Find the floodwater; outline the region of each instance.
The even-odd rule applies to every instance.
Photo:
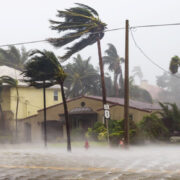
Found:
[[[167,180],[180,180],[180,146],[164,145],[162,146],[153,146],[131,147],[127,150],[120,148],[113,149],[108,147],[98,148],[91,148],[87,150],[79,148],[73,148],[72,153],[68,153],[65,148],[50,148],[46,149],[40,148],[23,148],[19,147],[13,148],[0,146],[0,180]]]

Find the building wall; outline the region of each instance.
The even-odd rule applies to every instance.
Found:
[[[44,104],[43,103],[43,89],[37,89],[33,87],[19,87],[19,95],[20,99],[19,104],[18,119],[27,118],[25,117],[31,116],[37,114],[37,112],[38,110],[43,108]],[[54,101],[54,90],[56,89],[49,88],[47,89],[46,90],[46,107],[51,106],[62,102],[61,92],[62,91],[58,90],[58,101]],[[10,88],[10,101],[9,108],[14,114],[15,116],[17,99],[16,89],[14,88]]]
[[[124,106],[117,105],[115,106],[110,107],[110,115],[112,116],[110,116],[112,120],[120,120],[124,119]],[[129,115],[133,115],[133,119],[135,123],[136,121],[136,123],[142,120],[145,115],[149,115],[151,114],[150,112],[142,111],[137,109],[131,108],[129,108]],[[99,113],[99,118],[98,120],[102,121],[104,112],[102,109]]]
[[[9,111],[10,109],[10,88],[8,87],[4,87],[2,90],[1,97],[2,99],[1,100],[2,110],[5,111]]]
[[[103,116],[104,112],[102,109],[102,101],[92,99],[83,97],[82,98],[78,98],[72,101],[67,102],[68,110],[69,112],[73,109],[77,107],[81,107],[81,102],[85,102],[86,105],[84,106],[89,107],[94,110],[93,111],[97,112],[98,116],[98,121],[104,122],[103,121]],[[24,123],[29,123],[31,124],[32,132],[32,142],[43,140],[42,132],[41,127],[41,122],[43,122],[44,118],[43,110],[40,110],[36,116],[31,117],[27,118],[22,121]],[[64,114],[63,102],[62,104],[52,106],[48,108],[47,109],[47,121],[56,120],[56,121],[60,121],[59,113],[60,114]],[[110,108],[111,119],[113,120],[120,120],[124,118],[124,106],[116,105],[111,107]],[[136,122],[138,122],[143,119],[144,116],[147,115],[151,114],[151,112],[148,112],[136,109],[130,108],[128,113],[133,115],[133,120]],[[66,137],[65,126],[63,131],[64,137]]]
[[[97,112],[97,108],[98,109],[102,108],[102,102],[100,101],[96,101],[92,99],[88,99],[83,97],[82,98],[75,100],[71,101],[67,103],[69,113],[73,108],[77,107],[81,107],[81,102],[85,102],[87,104],[84,106],[92,108],[93,111]],[[59,114],[64,114],[64,109],[63,104],[59,104],[61,105],[52,106],[54,107],[47,108],[47,120],[58,120],[60,119]],[[39,111],[38,119],[41,121],[43,121],[43,110]]]

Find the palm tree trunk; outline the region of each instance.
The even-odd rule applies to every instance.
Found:
[[[16,115],[15,119],[16,123],[15,121],[16,127],[16,144],[18,141],[18,136],[17,123],[18,114],[19,102],[19,93],[17,85],[16,87],[17,100],[16,105]]]
[[[70,131],[69,118],[67,105],[65,95],[64,93],[63,82],[60,82],[60,84],[62,96],[64,108],[64,112],[66,125],[67,140],[67,151],[71,152],[69,151],[71,151],[71,146]]]
[[[45,81],[43,81],[43,92],[44,106],[44,146],[47,147],[47,127],[46,124],[47,126],[46,121],[46,94]]]
[[[104,105],[107,103],[106,98],[106,91],[104,77],[104,72],[102,60],[101,46],[100,41],[98,38],[97,40],[98,54],[99,58],[99,62],[101,77],[102,92],[103,100],[103,108],[104,110]],[[106,122],[107,132],[107,138],[109,144],[109,134],[108,123],[108,119],[105,118],[105,116],[104,116],[105,124]]]
[[[118,96],[118,87],[117,80],[118,76],[117,73],[114,73],[114,94],[117,98]]]

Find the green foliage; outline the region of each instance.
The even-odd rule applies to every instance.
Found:
[[[178,106],[179,108],[180,106],[180,100],[179,102],[180,96],[180,79],[178,78],[177,78],[179,75],[180,77],[180,74],[178,73],[174,76],[172,75],[168,73],[164,73],[163,75],[159,76],[157,76],[157,85],[162,88],[162,90],[159,94],[159,101],[164,102],[172,103],[176,103]],[[176,78],[175,76],[176,76],[177,76]]]
[[[7,50],[0,48],[0,65],[4,65],[17,69],[21,71],[24,69],[24,65],[26,62],[28,58],[28,53],[24,47],[21,48],[21,50],[18,49],[14,46],[9,46]]]
[[[113,95],[118,97],[120,96],[119,91],[121,89],[123,89],[124,85],[123,80],[123,76],[121,64],[124,63],[124,58],[120,58],[114,45],[109,43],[108,46],[109,46],[107,50],[105,51],[106,55],[106,56],[103,57],[103,63],[104,65],[108,65],[108,69],[114,73],[114,90]]]
[[[93,128],[88,128],[88,130],[86,134],[86,137],[90,137],[95,140],[101,140],[99,141],[104,140],[105,140],[107,136],[107,130],[104,124],[100,122],[97,122],[95,123]]]
[[[48,51],[44,50],[44,51],[35,50],[31,52],[30,56],[31,58],[25,66],[25,69],[22,74],[26,78],[24,81],[29,83],[30,86],[34,86],[38,88],[42,88],[44,84],[43,83],[45,80],[45,87],[49,87],[55,84],[63,83],[66,77],[66,75],[63,70],[57,58],[53,52]]]
[[[119,141],[124,137],[124,120],[109,120],[109,133],[110,143],[113,145],[118,145]],[[96,122],[93,128],[88,128],[88,132],[87,133],[88,137],[91,137],[96,140],[103,141],[107,139],[107,130],[104,124],[100,122]],[[136,124],[131,120],[130,121],[130,125],[129,123],[130,129],[130,137],[132,144],[134,141],[134,137],[136,136],[137,128]]]
[[[180,131],[180,111],[176,104],[174,102],[173,104],[169,103],[159,103],[162,108],[162,111],[161,112],[157,112],[162,116],[162,119],[165,125],[169,130],[171,132],[176,131]]]
[[[169,132],[167,128],[165,126],[163,122],[159,117],[158,119],[158,116],[154,114],[150,114],[152,115],[145,116],[141,122],[139,124],[139,130],[141,138],[150,140],[154,141],[152,140],[163,140],[167,138],[168,136],[169,138]]]
[[[178,72],[178,69],[180,65],[180,58],[177,56],[175,56],[171,58],[170,64],[169,68],[172,73],[174,74]]]
[[[131,86],[130,87],[130,97],[131,99],[143,102],[153,103],[152,97],[151,97],[150,93],[146,90],[142,88],[138,87],[140,86],[133,85]]]
[[[67,75],[67,77],[65,81],[64,86],[67,87],[67,91],[66,92],[67,96],[71,97],[75,97],[87,94],[95,94],[99,87],[97,85],[100,78],[98,72],[94,69],[93,65],[89,63],[90,59],[90,56],[87,60],[83,60],[81,56],[78,54],[76,58],[74,58],[74,63],[70,64],[69,62],[64,68],[64,69]]]
[[[77,7],[70,8],[63,11],[58,11],[57,17],[65,19],[64,20],[58,21],[50,20],[51,25],[52,23],[51,29],[56,31],[61,35],[59,38],[51,38],[47,40],[54,46],[57,47],[61,47],[66,45],[72,42],[76,41],[76,43],[71,46],[66,48],[67,50],[66,54],[61,57],[62,60],[66,60],[70,57],[75,53],[90,45],[94,44],[97,40],[98,39],[102,39],[104,35],[104,31],[106,27],[106,24],[100,21],[98,14],[94,9],[86,5],[78,3],[76,3]],[[68,32],[62,35],[61,34],[61,32]],[[95,32],[100,32],[98,33],[93,33]]]

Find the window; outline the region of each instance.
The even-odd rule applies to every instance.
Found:
[[[132,121],[134,120],[133,114],[130,114],[129,116],[129,120]]]
[[[54,90],[54,101],[58,101],[58,90]]]

